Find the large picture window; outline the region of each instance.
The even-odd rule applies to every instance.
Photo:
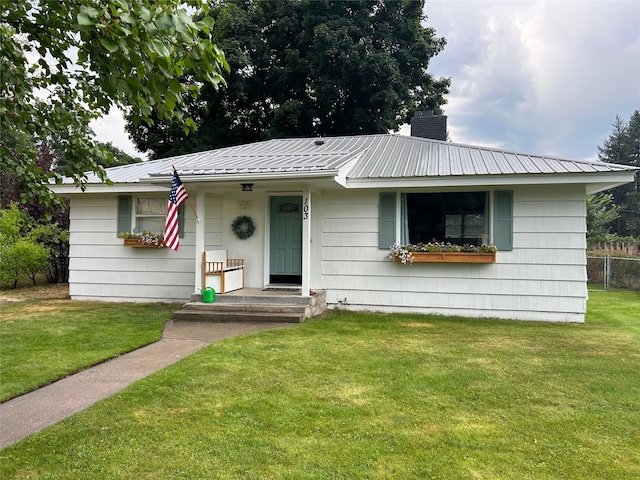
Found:
[[[487,192],[458,192],[454,193],[407,193],[402,195],[403,205],[403,243],[412,243],[447,242],[460,245],[481,245],[489,242],[489,221],[488,208],[489,204]]]
[[[509,251],[513,250],[514,195],[512,190],[495,190],[492,203],[488,192],[414,193],[401,193],[399,203],[397,192],[386,191],[379,193],[379,223],[378,248],[387,249],[398,242],[404,245],[411,243],[448,242],[461,245],[467,244],[476,245],[493,243],[500,251]],[[493,223],[493,232],[490,231],[490,217]],[[489,208],[493,209],[492,215],[489,214]]]

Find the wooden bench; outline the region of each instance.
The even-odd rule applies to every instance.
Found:
[[[203,251],[203,288],[212,287],[216,293],[225,293],[240,289],[244,287],[244,259],[229,259],[227,256],[227,250]]]

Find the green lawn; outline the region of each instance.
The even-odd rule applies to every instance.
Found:
[[[335,312],[294,327],[263,332],[218,342],[155,374],[87,410],[3,450],[0,454],[0,477],[63,479],[110,478],[199,479],[206,478],[379,479],[628,479],[640,477],[640,294],[629,292],[590,293],[588,321],[583,325]]]
[[[0,305],[0,401],[5,401],[95,364],[156,341],[160,339],[164,323],[171,318],[171,311],[177,309],[178,305],[93,303],[72,301],[60,298],[49,298]]]

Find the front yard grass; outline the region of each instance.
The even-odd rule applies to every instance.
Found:
[[[588,321],[583,325],[338,312],[296,326],[220,341],[137,383],[93,407],[3,450],[0,454],[0,477],[63,479],[107,478],[334,479],[338,478],[459,479],[627,479],[640,477],[640,303],[640,294],[631,292],[590,293]]]
[[[4,401],[42,386],[108,359],[160,340],[164,323],[171,318],[171,311],[177,309],[178,305],[154,304],[121,304],[89,302],[74,302],[64,298],[47,298],[39,300],[25,300],[0,304],[0,401]]]

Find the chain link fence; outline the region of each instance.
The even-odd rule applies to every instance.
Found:
[[[596,290],[607,290],[613,288],[640,291],[640,258],[624,258],[608,256],[599,257],[593,256],[587,256],[587,272],[589,288]]]

